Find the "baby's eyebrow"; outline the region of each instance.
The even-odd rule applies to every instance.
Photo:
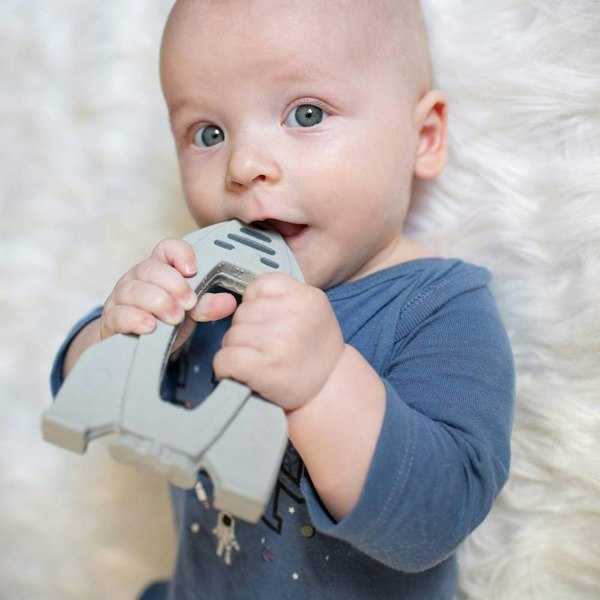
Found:
[[[182,98],[177,98],[173,101],[168,103],[168,110],[170,119],[173,120],[178,113],[191,106],[198,104],[191,98],[184,97]]]
[[[326,83],[330,84],[339,85],[348,83],[348,78],[339,73],[323,67],[321,63],[312,61],[308,62],[300,60],[296,62],[286,61],[281,63],[280,68],[271,68],[268,72],[271,78],[275,81],[290,84],[290,83],[313,84],[322,84]]]

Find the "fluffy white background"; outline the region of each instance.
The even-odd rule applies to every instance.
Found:
[[[156,61],[161,28],[171,0],[108,0],[96,3],[71,0],[2,0],[0,7],[0,183],[1,187],[0,264],[1,347],[0,355],[0,598],[14,600],[131,600],[145,581],[170,572],[175,544],[164,482],[115,464],[106,455],[104,442],[94,442],[83,458],[40,442],[39,416],[50,401],[47,380],[52,357],[70,325],[93,306],[103,301],[118,277],[166,235],[182,235],[194,228],[184,211],[166,119],[158,85]],[[600,157],[600,6],[596,0],[425,0],[437,80],[450,96],[451,160],[445,175],[434,184],[420,187],[410,227],[416,236],[445,253],[486,265],[495,275],[493,287],[513,344],[519,374],[512,477],[488,520],[461,549],[461,600],[591,600],[600,598]]]

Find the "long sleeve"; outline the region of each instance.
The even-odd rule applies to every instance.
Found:
[[[508,476],[514,393],[514,366],[509,343],[488,287],[478,287],[442,300],[434,294],[404,307],[396,328],[392,357],[381,374],[388,392],[385,419],[363,491],[355,509],[340,522],[334,522],[321,504],[309,479],[304,479],[303,488],[313,522],[319,531],[348,542],[374,559],[392,568],[409,572],[422,571],[442,562],[486,516]]]
[[[91,312],[73,326],[58,351],[53,363],[50,376],[50,385],[53,398],[55,397],[64,380],[63,374],[65,358],[69,347],[71,343],[78,333],[90,322],[100,317],[102,311],[102,307],[98,307]]]

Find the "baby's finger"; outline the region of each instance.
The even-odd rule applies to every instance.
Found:
[[[187,281],[174,267],[163,263],[156,259],[148,259],[139,264],[133,269],[123,278],[121,286],[136,280],[157,286],[167,292],[185,310],[191,310],[195,305],[197,301],[197,297]],[[124,301],[127,304],[135,304],[135,302]]]
[[[277,273],[272,273],[262,274],[249,284],[243,297],[248,300],[253,300],[257,298],[264,298],[268,297],[275,298],[284,296],[298,291],[304,284],[299,281],[288,274],[281,272]]]
[[[255,380],[263,370],[260,360],[261,357],[260,352],[252,348],[244,347],[223,347],[215,355],[213,361],[213,369],[217,379],[231,378],[248,385],[255,391],[261,393]]]
[[[263,298],[252,300],[248,300],[245,294],[242,302],[235,312],[233,323],[260,324],[264,324],[271,323],[277,315],[288,312],[285,299],[277,298]]]
[[[262,350],[264,346],[264,329],[261,325],[251,324],[238,324],[231,327],[223,336],[222,343],[223,348],[231,346],[252,348],[258,351]],[[273,347],[273,342],[268,344],[268,349],[275,354],[279,353],[277,349]],[[285,344],[284,340],[281,344]]]
[[[152,315],[145,311],[133,306],[121,305],[117,305],[105,309],[100,321],[100,335],[101,339],[105,339],[117,333],[138,335],[150,333],[156,329],[156,320]]]
[[[190,314],[193,319],[198,322],[214,321],[222,319],[234,313],[237,307],[237,303],[235,298],[232,294],[224,293],[204,293]]]
[[[115,289],[112,300],[112,304],[118,306],[129,306],[137,308],[156,317],[169,324],[174,325],[179,324],[184,316],[184,310],[180,304],[164,289],[156,284],[134,279],[124,282]]]
[[[196,259],[194,251],[191,245],[183,240],[172,238],[166,238],[158,243],[152,253],[151,257],[175,268],[183,275],[187,277],[194,275],[197,271]]]

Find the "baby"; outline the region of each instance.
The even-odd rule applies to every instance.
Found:
[[[414,178],[433,179],[443,171],[447,156],[447,102],[441,91],[432,88],[427,39],[417,0],[178,0],[169,18],[162,45],[161,77],[176,146],[187,206],[201,227],[235,218],[247,223],[265,222],[281,233],[300,264],[306,284],[280,273],[263,275],[248,286],[239,309],[232,294],[216,293],[197,299],[187,280],[198,268],[190,245],[171,238],[159,242],[149,259],[135,266],[118,281],[105,304],[78,324],[59,352],[52,376],[55,392],[86,347],[117,333],[149,334],[158,320],[181,325],[166,378],[175,402],[193,403],[213,389],[213,377],[237,379],[286,411],[290,441],[270,506],[257,526],[248,524],[210,507],[212,483],[200,472],[196,491],[173,490],[179,530],[178,558],[172,581],[149,589],[143,598],[193,599],[357,599],[450,600],[457,584],[455,549],[485,517],[508,475],[514,379],[512,353],[488,285],[489,271],[457,259],[439,258],[403,234]]]

